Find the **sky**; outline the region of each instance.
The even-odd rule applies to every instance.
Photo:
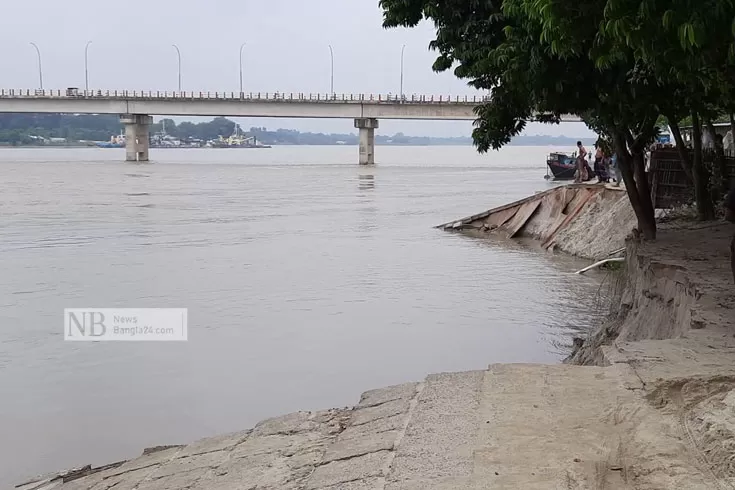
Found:
[[[435,33],[432,23],[425,22],[413,29],[383,29],[378,0],[207,0],[129,0],[114,2],[107,0],[36,0],[32,2],[4,1],[0,21],[0,88],[38,88],[38,59],[31,41],[40,47],[45,89],[85,87],[84,55],[86,43],[91,40],[88,53],[89,83],[93,90],[176,90],[179,73],[175,43],[181,50],[183,91],[239,91],[239,54],[242,43],[244,92],[282,92],[327,93],[330,89],[330,44],[334,53],[334,88],[336,93],[400,93],[401,48],[404,44],[404,94],[482,95],[450,72],[436,73],[430,69],[436,55],[427,48]],[[378,132],[382,134],[401,132],[412,135],[441,136],[465,136],[471,133],[472,122],[446,121],[382,121]],[[352,120],[312,119],[239,119],[243,127],[260,126],[319,132],[354,133]],[[558,126],[532,123],[524,133],[588,137],[594,134],[581,123],[564,123]]]

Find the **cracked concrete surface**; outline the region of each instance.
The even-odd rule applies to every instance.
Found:
[[[605,489],[662,488],[710,489],[713,482],[686,450],[685,435],[677,431],[677,416],[667,416],[642,395],[643,386],[628,364],[622,363],[606,367],[515,364],[489,366],[487,370],[429,375],[423,383],[412,383],[367,392],[355,408],[295,413],[263,421],[251,430],[202,440],[189,445],[152,450],[138,458],[98,471],[88,468],[66,478],[59,475],[22,486],[22,490],[277,490],[335,490],[516,489],[596,488]],[[661,465],[661,455],[667,455],[666,466]]]

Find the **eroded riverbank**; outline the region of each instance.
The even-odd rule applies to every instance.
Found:
[[[495,364],[484,370],[430,375],[422,381],[366,392],[355,407],[314,412],[300,412],[260,422],[251,430],[200,441],[190,445],[156,448],[138,458],[96,471],[90,467],[64,476],[55,476],[24,486],[23,490],[59,488],[64,490],[175,489],[348,489],[518,488],[695,489],[729,488],[735,481],[731,455],[735,377],[734,303],[727,259],[727,246],[732,229],[722,222],[703,226],[681,223],[662,229],[657,243],[627,242],[627,267],[618,275],[615,306],[609,321],[594,332],[572,358],[579,365]]]
[[[284,147],[265,152],[192,151],[159,152],[156,165],[132,166],[121,163],[113,150],[5,150],[0,156],[3,191],[0,245],[5,267],[0,275],[0,315],[6,320],[0,334],[0,488],[8,488],[35,475],[87,463],[98,465],[135,456],[143,447],[191,441],[252,426],[273,415],[354,404],[363,390],[423,379],[428,373],[479,369],[491,362],[560,362],[578,328],[595,324],[598,313],[574,302],[577,295],[594,296],[599,284],[595,276],[581,278],[568,274],[587,262],[560,254],[550,259],[525,244],[478,240],[433,229],[438,222],[474,210],[496,206],[550,187],[543,178],[546,148],[511,147],[482,157],[472,148],[384,148],[379,167],[358,168],[351,147]],[[189,343],[64,343],[62,310],[78,305],[189,308]]]

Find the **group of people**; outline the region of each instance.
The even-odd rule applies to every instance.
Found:
[[[619,185],[622,179],[615,155],[607,156],[599,146],[595,144],[594,172],[590,167],[587,161],[588,153],[580,141],[577,142],[578,152],[576,163],[575,183],[584,182],[590,179],[594,174],[597,178],[599,182],[610,182],[610,174],[613,174],[616,185]],[[731,223],[735,223],[735,183],[734,181],[724,203],[726,214],[725,219]],[[733,279],[735,282],[735,236],[733,236],[730,246],[730,257]]]
[[[594,171],[588,164],[588,157],[591,157],[580,141],[577,142],[578,153],[576,163],[577,168],[575,178],[576,183],[585,182],[591,179],[593,175],[597,177],[599,183],[610,183],[612,173],[612,178],[619,187],[622,177],[617,162],[616,154],[606,155],[599,145],[595,145],[594,166]]]

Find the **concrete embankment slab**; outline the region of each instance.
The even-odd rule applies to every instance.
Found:
[[[676,417],[662,413],[645,399],[643,384],[628,364],[599,367],[518,364],[490,366],[487,370],[429,375],[423,383],[413,383],[367,392],[355,408],[297,413],[263,421],[252,430],[203,440],[190,445],[158,448],[130,461],[83,476],[41,481],[23,486],[23,490],[184,490],[348,490],[551,489],[603,489],[684,488],[693,490],[716,488],[716,481],[701,471]]]
[[[617,187],[608,185],[573,184],[553,188],[500,207],[437,226],[448,231],[470,231],[484,233],[499,233],[510,238],[521,236],[537,239],[545,249],[556,249],[585,258],[601,258],[624,246],[624,240],[636,223],[635,215],[628,201],[625,191]]]
[[[482,417],[484,421],[477,436],[477,446],[472,488],[484,488],[484,482],[492,482],[495,488],[547,489],[554,488],[628,488],[621,473],[628,470],[622,440],[626,435],[626,427],[609,415],[634,402],[635,394],[622,388],[620,372],[602,368],[585,368],[566,366],[513,365],[492,365],[485,377],[483,387]]]
[[[473,470],[474,436],[480,427],[480,416],[479,411],[484,371],[438,374],[427,377],[424,388],[420,394],[405,435],[398,448],[385,488],[389,490],[412,490],[437,488],[468,488]]]

